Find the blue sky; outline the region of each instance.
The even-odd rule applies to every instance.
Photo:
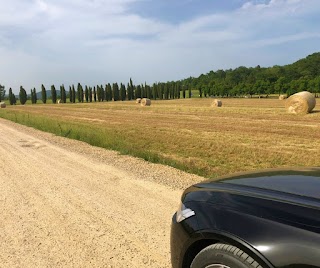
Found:
[[[191,76],[196,77],[211,70],[235,68],[239,66],[268,66],[289,64],[312,53],[320,51],[320,0],[314,0],[94,0],[13,0],[9,1],[3,2],[0,6],[0,84],[5,85],[7,91],[11,87],[17,93],[21,84],[29,92],[34,86],[38,91],[42,83],[48,88],[52,83],[57,86],[81,83],[91,85],[119,82],[127,82],[131,76],[135,83],[177,80]]]

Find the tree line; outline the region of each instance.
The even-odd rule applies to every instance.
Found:
[[[234,97],[248,95],[263,95],[267,96],[271,94],[286,94],[289,96],[300,91],[306,90],[316,94],[320,94],[320,53],[315,53],[292,64],[283,66],[276,66],[265,68],[261,68],[259,65],[252,68],[241,66],[235,69],[211,71],[206,74],[201,74],[198,78],[190,77],[181,81],[182,85],[194,89],[199,89],[199,96],[211,96]]]
[[[267,96],[271,94],[286,94],[289,96],[300,91],[307,90],[318,95],[320,94],[320,53],[315,53],[292,64],[281,66],[276,66],[265,68],[258,66],[249,68],[242,66],[235,69],[211,71],[206,74],[202,74],[198,77],[191,77],[177,81],[155,83],[152,85],[143,84],[139,85],[134,85],[131,78],[127,84],[117,83],[92,86],[82,86],[79,82],[76,86],[72,85],[66,90],[64,85],[61,85],[58,91],[53,84],[49,90],[46,90],[45,86],[41,84],[41,101],[46,104],[48,97],[46,92],[50,92],[50,97],[53,103],[62,103],[116,101],[132,100],[138,98],[146,98],[163,100],[184,98],[192,96],[192,90],[198,90],[200,97],[216,96],[225,97],[239,97],[247,95]],[[19,99],[21,104],[25,104],[28,99],[27,91],[21,85],[19,93]],[[29,95],[32,103],[37,103],[38,99],[38,95],[34,87]],[[8,97],[10,104],[16,104],[16,97],[10,88]],[[5,98],[5,93],[4,86],[0,84],[0,102]]]
[[[173,99],[179,99],[182,91],[182,98],[191,97],[191,90],[184,86],[183,87],[180,81],[175,82],[155,83],[151,86],[146,84],[134,85],[131,78],[127,85],[115,83],[111,84],[109,83],[105,85],[99,85],[92,87],[87,85],[83,86],[78,82],[77,86],[72,85],[66,90],[64,85],[60,86],[59,90],[56,89],[55,85],[51,85],[49,92],[52,103],[73,103],[77,102],[81,103],[86,102],[118,101],[132,100],[139,98],[160,99],[158,100],[166,99],[164,100]],[[23,106],[28,101],[28,95],[23,86],[20,86],[19,97],[19,101]],[[38,95],[35,88],[32,88],[29,97],[33,105],[38,102]],[[41,88],[41,101],[45,104],[48,98],[47,93],[48,91],[42,83]],[[11,105],[16,104],[16,96],[12,93],[12,89],[10,87],[8,99]]]

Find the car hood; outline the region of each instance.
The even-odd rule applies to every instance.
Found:
[[[229,176],[222,177],[218,180],[211,180],[196,184],[195,187],[200,188],[230,188],[247,189],[251,191],[256,190],[260,192],[266,191],[279,192],[302,197],[306,197],[320,200],[320,167],[313,167],[311,168],[302,168],[272,169],[247,173],[240,173]]]

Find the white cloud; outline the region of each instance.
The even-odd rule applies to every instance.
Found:
[[[113,81],[125,82],[131,75],[137,82],[152,82],[162,80],[174,80],[220,68],[236,67],[240,65],[260,65],[288,63],[303,56],[310,51],[318,49],[315,42],[308,42],[320,39],[318,26],[320,21],[317,17],[320,10],[320,0],[290,0],[248,1],[237,10],[195,18],[177,25],[151,18],[145,18],[130,12],[129,5],[139,0],[72,0],[68,1],[56,0],[11,0],[0,6],[0,57],[6,61],[0,67],[0,83],[17,86],[20,82],[28,87],[38,86],[42,83],[73,83],[82,82],[92,84]],[[291,45],[292,54],[288,54],[283,48],[283,44]]]

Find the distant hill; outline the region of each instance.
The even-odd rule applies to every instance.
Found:
[[[276,66],[265,68],[258,66],[249,68],[242,66],[235,69],[211,71],[206,74],[201,74],[198,78],[191,77],[181,80],[183,86],[187,88],[198,89],[200,94],[207,95],[232,96],[260,94],[286,93],[290,95],[296,92],[304,90],[308,90],[315,93],[320,93],[320,53],[318,52],[297,61],[291,64],[283,66]]]

